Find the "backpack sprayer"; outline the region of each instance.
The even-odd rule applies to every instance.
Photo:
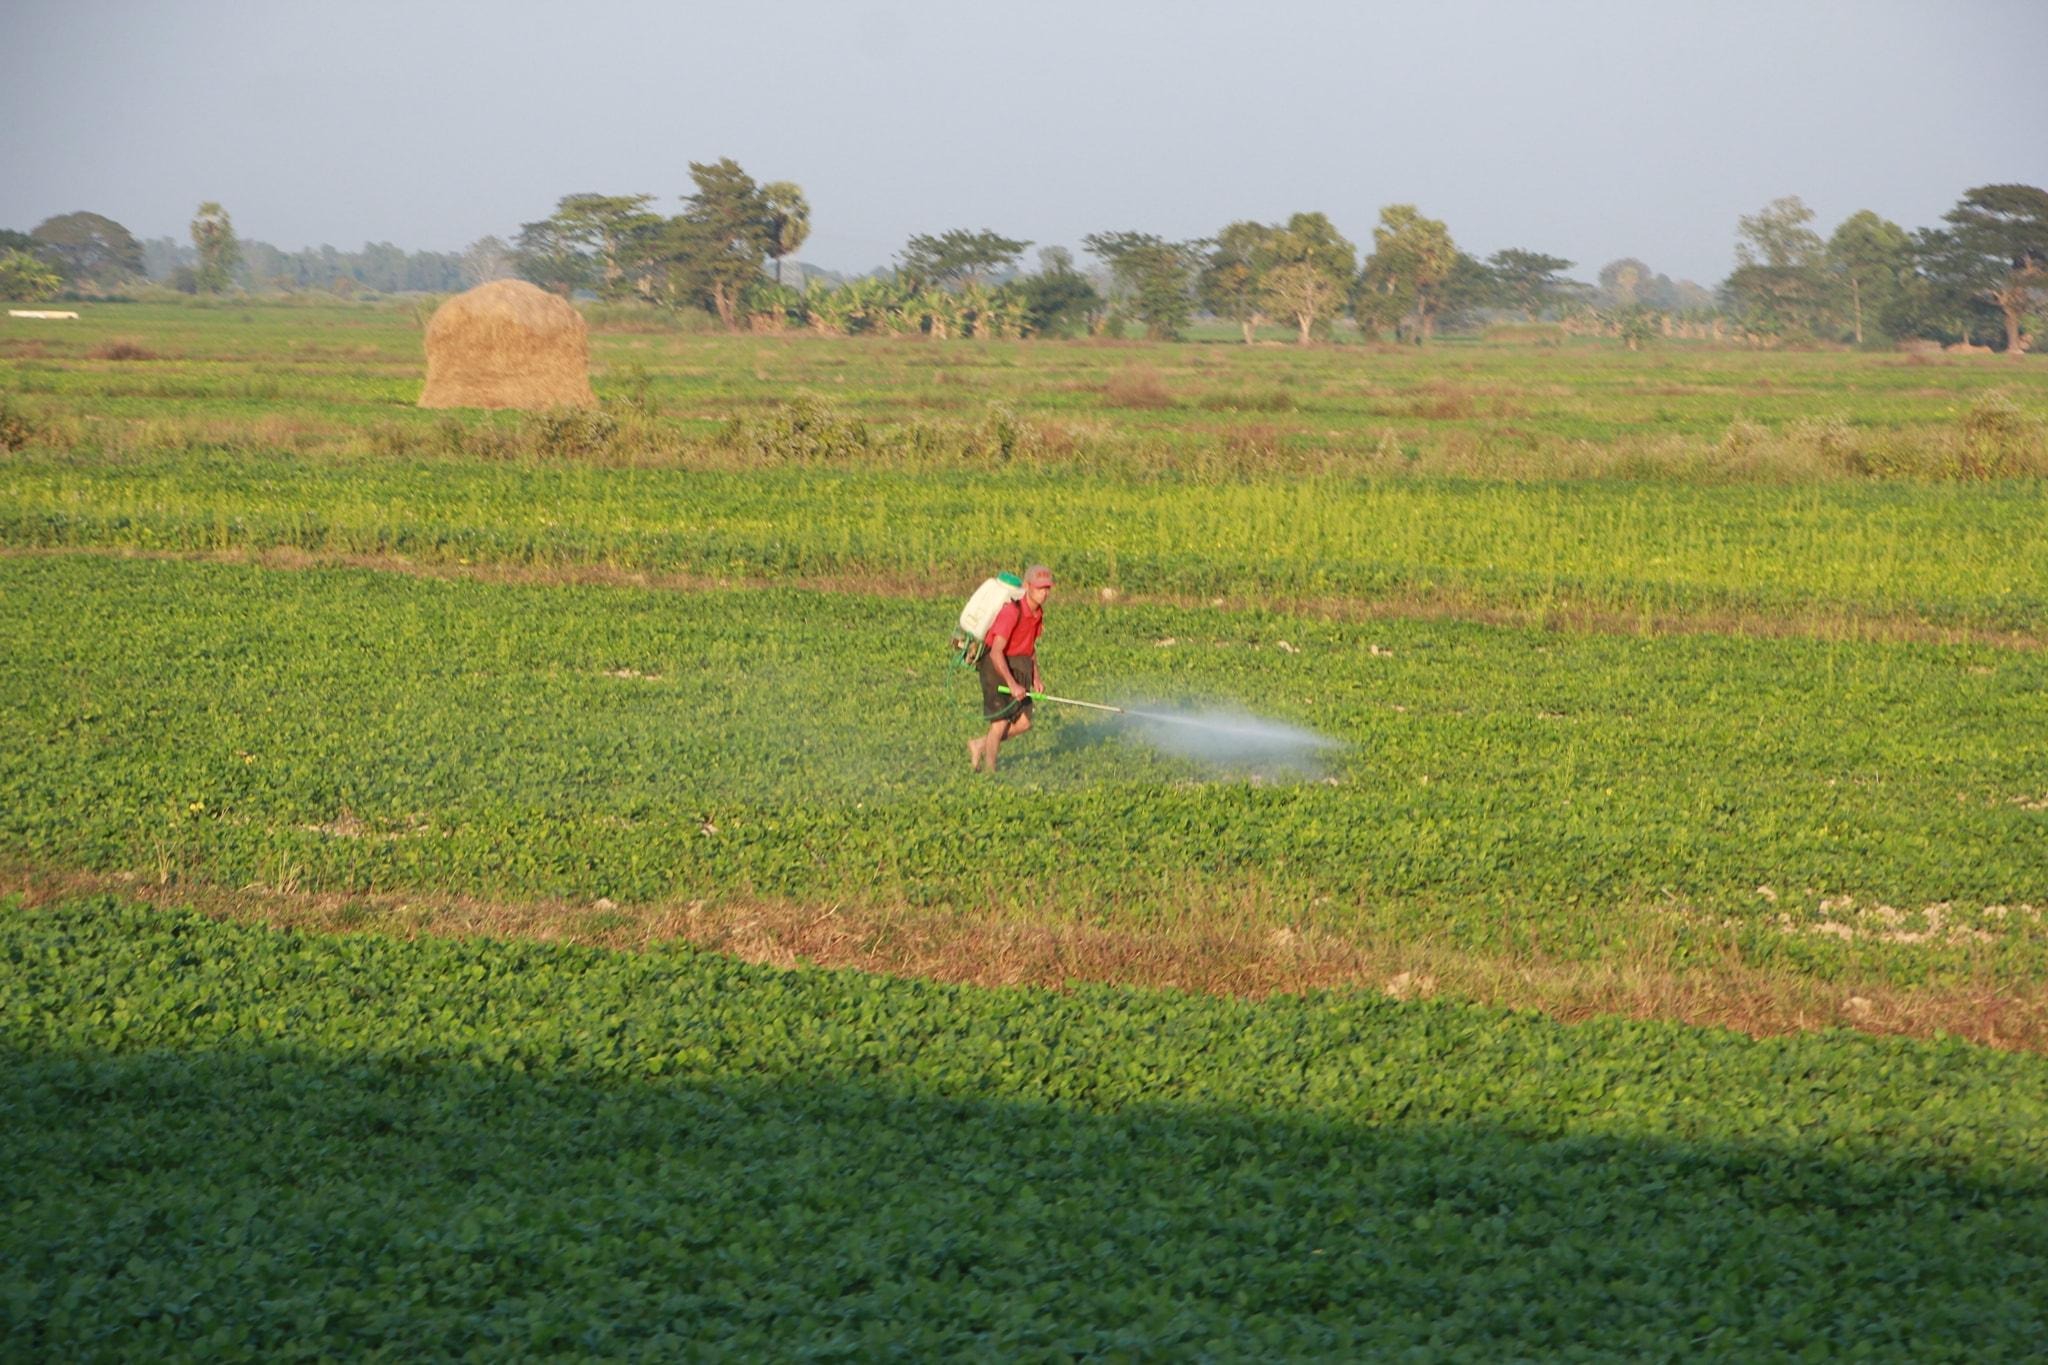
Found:
[[[1025,591],[1022,577],[1006,571],[982,582],[969,599],[958,619],[958,632],[952,642],[957,666],[974,667],[986,651],[985,638],[1004,605],[1021,600]]]

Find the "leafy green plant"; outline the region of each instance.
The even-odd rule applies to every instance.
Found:
[[[1916,1359],[2025,1356],[2042,1337],[2048,1219],[2043,1058],[1834,1034],[1759,1041],[1665,1024],[1610,1020],[1567,1026],[1533,1015],[1350,994],[1251,1002],[1108,989],[975,991],[847,973],[778,972],[684,950],[625,956],[534,944],[308,936],[100,900],[0,912],[0,1157],[12,1184],[0,1241],[0,1354],[24,1357],[366,1355],[1094,1356],[1667,1355],[1678,1341],[1733,1356],[1897,1354]]]

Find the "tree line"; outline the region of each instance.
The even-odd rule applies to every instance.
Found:
[[[570,194],[508,242],[487,236],[460,253],[407,253],[386,243],[343,254],[329,247],[292,253],[238,238],[219,203],[201,205],[185,248],[167,239],[140,245],[118,222],[87,212],[60,215],[25,233],[0,231],[0,297],[106,291],[145,274],[194,293],[259,288],[443,292],[514,274],[560,294],[705,312],[729,328],[807,327],[824,333],[988,337],[1125,335],[1178,339],[1199,314],[1233,323],[1248,343],[1262,325],[1285,325],[1305,345],[1350,321],[1363,335],[1427,343],[1442,330],[1510,320],[1620,337],[1632,348],[1659,334],[1733,337],[1764,345],[1818,341],[1861,344],[1917,337],[2026,349],[2048,303],[2048,190],[2019,184],[1971,188],[1936,226],[1909,230],[1864,209],[1821,236],[1813,212],[1796,196],[1778,199],[1736,223],[1736,268],[1715,290],[1668,278],[1634,257],[1608,262],[1590,283],[1569,278],[1570,259],[1515,247],[1479,259],[1458,246],[1446,224],[1405,203],[1383,207],[1363,250],[1321,212],[1298,212],[1282,222],[1235,221],[1206,238],[1179,241],[1132,229],[1088,233],[1081,242],[1097,265],[1084,271],[1064,247],[1040,249],[1034,271],[1022,267],[1029,241],[981,228],[913,234],[889,267],[849,281],[801,267],[792,283],[784,269],[810,235],[811,208],[792,181],[758,182],[732,159],[689,163],[690,186],[673,215],[657,211],[653,194]]]
[[[1284,324],[1306,345],[1348,319],[1364,334],[1427,343],[1442,329],[1507,318],[1618,335],[1632,348],[1660,332],[1734,336],[1759,344],[1986,338],[2013,352],[2030,342],[2029,318],[2048,304],[2048,190],[2017,184],[1971,188],[1937,226],[1910,231],[1866,209],[1852,214],[1823,239],[1810,209],[1794,195],[1738,219],[1735,269],[1716,291],[1669,279],[1633,257],[1607,263],[1592,284],[1567,277],[1575,262],[1546,252],[1510,247],[1480,259],[1459,248],[1446,224],[1405,203],[1382,208],[1364,253],[1322,212],[1298,212],[1282,223],[1231,222],[1209,238],[1179,241],[1131,229],[1090,233],[1081,242],[1101,268],[1083,273],[1063,247],[1040,251],[1036,272],[1021,269],[1028,241],[981,228],[912,235],[890,268],[857,280],[794,289],[782,279],[783,262],[808,238],[811,211],[798,185],[757,183],[736,162],[689,163],[693,186],[672,218],[654,212],[652,195],[566,195],[550,218],[524,225],[511,252],[511,269],[548,289],[709,311],[727,325],[807,326],[822,332],[998,337],[1120,333],[1133,326],[1156,340],[1181,337],[1198,312],[1234,323],[1248,343],[1262,324]]]
[[[51,217],[30,232],[0,230],[0,299],[41,299],[67,291],[79,296],[108,296],[148,281],[186,294],[216,294],[238,289],[253,293],[316,291],[346,298],[356,293],[448,293],[509,272],[510,251],[500,242],[494,254],[474,246],[464,253],[409,252],[391,243],[367,243],[358,251],[340,251],[329,245],[289,252],[262,241],[238,237],[228,213],[217,203],[202,204],[190,225],[188,242],[166,237],[137,240],[124,225],[97,213],[77,212]]]

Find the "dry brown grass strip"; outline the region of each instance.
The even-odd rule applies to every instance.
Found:
[[[692,901],[621,907],[605,902],[507,902],[438,894],[287,893],[265,888],[151,883],[137,877],[18,867],[0,870],[0,895],[20,895],[30,907],[107,892],[165,909],[183,907],[216,917],[320,932],[526,939],[629,951],[677,941],[783,970],[814,965],[988,987],[1068,988],[1082,982],[1255,998],[1337,989],[1367,989],[1404,999],[1438,997],[1541,1012],[1566,1022],[1604,1016],[1661,1019],[1766,1037],[1829,1028],[1923,1038],[1945,1035],[2008,1051],[2048,1052],[2048,984],[1999,980],[1987,969],[1967,985],[1906,988],[1872,978],[1825,981],[1765,971],[1743,960],[1730,936],[1715,959],[1679,974],[1653,933],[1619,957],[1599,962],[1483,955],[1424,942],[1394,943],[1237,917],[1192,915],[1155,931],[1109,928],[1072,918],[1032,922],[907,907]]]

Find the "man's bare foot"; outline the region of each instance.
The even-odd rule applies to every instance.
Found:
[[[967,741],[967,745],[970,755],[972,771],[980,771],[982,764],[981,739]]]

